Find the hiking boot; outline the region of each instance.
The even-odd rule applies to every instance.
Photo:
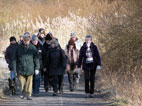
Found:
[[[45,88],[45,92],[48,92],[48,88]]]
[[[32,100],[31,96],[27,96],[27,100]]]
[[[23,99],[24,99],[24,95],[20,95],[20,98]]]
[[[89,98],[90,96],[89,92],[88,94],[87,92],[85,95],[85,98]]]
[[[90,94],[90,98],[94,98],[94,94]]]
[[[35,94],[32,96],[36,97],[39,97],[39,94]]]
[[[55,92],[54,91],[53,96],[57,96],[57,93]]]

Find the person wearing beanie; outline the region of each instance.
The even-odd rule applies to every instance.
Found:
[[[43,56],[42,54],[43,59],[42,57],[43,63],[43,71],[41,72],[41,76],[43,80],[44,78],[44,88],[47,93],[48,91],[51,86],[51,76],[49,76],[48,70],[46,69],[47,65],[46,67],[46,62],[47,58],[46,57],[48,50],[49,52],[50,46],[49,42],[54,38],[51,32],[50,32],[46,35],[45,40],[45,41],[43,45]]]
[[[71,38],[75,43],[77,49],[80,50],[80,49],[83,44],[81,40],[77,38],[77,36],[75,32],[71,32],[70,36],[70,40]]]
[[[39,42],[42,46],[44,44],[45,40],[45,30],[42,28],[40,28],[38,34]]]
[[[41,76],[41,72],[43,68],[42,57],[43,46],[39,43],[38,38],[36,34],[33,34],[32,36],[31,43],[35,46],[38,51],[39,58],[40,64],[40,70],[34,70],[36,71],[33,76],[33,95],[35,96],[39,96],[40,81]]]
[[[51,32],[50,32],[46,35],[45,40],[47,41],[48,40],[49,41],[53,39],[53,36]]]
[[[28,100],[32,100],[31,96],[32,96],[33,79],[33,75],[35,74],[36,76],[39,72],[39,69],[40,67],[38,51],[35,46],[30,43],[30,34],[30,33],[28,32],[24,33],[23,38],[23,43],[19,44],[14,53],[12,62],[13,66],[13,70],[16,71],[17,71],[17,75],[19,76],[20,82],[21,83],[20,86],[21,95],[20,98],[23,99],[24,99],[26,95],[26,99]]]
[[[12,61],[13,56],[16,49],[18,45],[17,41],[16,43],[16,39],[14,36],[10,37],[9,41],[10,39],[10,45],[6,48],[5,59],[8,65],[8,66],[10,73],[9,84],[15,83],[16,74],[16,73],[13,68]],[[10,90],[12,90],[11,87],[13,85],[9,85]],[[13,94],[17,93],[16,92],[16,89],[15,88]],[[13,84],[15,85],[17,84]]]
[[[78,72],[80,72],[81,65],[83,70],[84,70],[85,88],[86,97],[88,98],[89,97],[93,98],[94,96],[94,88],[95,76],[96,70],[101,70],[101,61],[100,57],[99,52],[96,45],[92,42],[92,37],[91,35],[87,35],[85,39],[85,41],[82,47],[81,48],[79,56],[78,65]]]
[[[73,40],[75,44],[76,48],[79,52],[82,45],[83,45],[82,41],[79,39],[78,38],[75,32],[71,32],[71,34],[70,34],[70,40]],[[79,83],[79,80],[80,80],[80,74],[78,74],[78,78],[76,79],[76,83]],[[66,47],[65,49],[67,49],[67,46]],[[69,45],[67,44],[67,45]],[[69,43],[69,42],[68,42]]]
[[[48,51],[46,57],[47,59],[45,61],[46,65],[46,69],[48,69],[49,75],[49,77],[50,75],[52,79],[53,91],[53,96],[57,96],[58,90],[62,95],[63,91],[63,77],[65,73],[66,63],[66,57],[64,52],[60,47],[58,42],[57,39],[53,38],[55,39],[52,39],[49,43],[51,47]]]
[[[66,70],[68,75],[68,79],[70,87],[70,90],[71,92],[74,91],[75,87],[76,89],[76,83],[77,85],[76,81],[78,77],[77,67],[77,63],[79,56],[79,52],[76,48],[75,42],[71,39],[68,44],[67,46],[67,50],[66,48],[65,53],[67,57],[67,65]]]

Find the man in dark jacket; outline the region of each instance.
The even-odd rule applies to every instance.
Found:
[[[48,64],[46,64],[47,60],[46,56],[48,51],[49,51],[50,47],[50,46],[49,42],[53,39],[53,35],[50,33],[48,33],[45,38],[45,42],[43,46],[43,52],[42,56],[43,64],[43,70],[42,75],[44,75],[44,87],[46,92],[48,92],[48,91],[51,86],[51,76],[49,76],[49,71],[46,69]],[[49,86],[50,86],[50,87],[49,88]]]
[[[87,35],[85,41],[85,42],[81,48],[79,57],[78,66],[78,71],[80,71],[81,64],[84,71],[85,81],[85,89],[86,97],[93,97],[94,95],[94,87],[95,77],[96,69],[99,70],[101,69],[101,61],[99,53],[96,45],[94,45],[94,43],[92,41],[92,37],[89,35]]]
[[[10,45],[7,47],[5,55],[6,63],[7,61],[10,72],[10,76],[11,82],[16,76],[16,74],[14,70],[13,71],[12,58],[18,44],[16,41],[16,39],[13,35],[11,38],[10,36]]]
[[[12,61],[13,55],[15,51],[17,46],[18,46],[18,42],[17,44],[16,39],[13,35],[11,38],[10,36],[10,45],[7,47],[5,55],[6,63],[7,61],[10,72],[10,78],[8,79],[9,83],[9,88],[11,92],[12,95],[16,94],[16,73],[13,69]]]
[[[47,70],[49,71],[49,75],[53,76],[52,77],[53,85],[53,92],[54,90],[53,96],[56,96],[59,89],[60,93],[63,93],[63,76],[65,72],[66,64],[66,57],[64,52],[60,47],[58,42],[55,38],[51,40],[50,43],[51,47],[49,51],[47,53],[46,59],[47,58],[46,64],[48,64],[47,67],[48,65]]]
[[[24,93],[26,93],[27,99],[28,100],[33,100],[31,99],[32,89],[33,75],[34,73],[37,74],[39,73],[39,68],[40,68],[38,52],[36,48],[30,43],[30,34],[27,32],[26,32],[23,37],[23,43],[19,45],[18,46],[15,51],[13,58],[13,69],[15,72],[16,70],[19,77],[21,85],[20,84],[21,88],[21,96],[20,96],[22,100],[24,97]],[[26,86],[25,84],[26,82]]]

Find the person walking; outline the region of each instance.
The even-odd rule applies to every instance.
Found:
[[[68,44],[67,47],[67,51],[66,49],[65,53],[67,57],[67,66],[66,70],[68,75],[68,78],[70,86],[70,91],[74,91],[74,90],[76,87],[76,81],[78,77],[77,66],[77,64],[79,56],[79,52],[76,48],[76,46],[73,40],[71,39]]]
[[[35,96],[39,96],[40,80],[41,71],[43,70],[42,56],[43,46],[39,43],[37,35],[33,34],[35,35],[32,35],[31,43],[35,46],[38,51],[39,58],[40,64],[40,68],[39,73],[34,73],[33,78],[33,95]]]
[[[48,67],[47,68],[48,72],[49,70],[49,74],[52,78],[53,92],[53,96],[57,96],[58,89],[61,94],[63,93],[63,77],[65,73],[66,65],[66,57],[64,52],[60,47],[58,42],[57,39],[56,40],[55,38],[51,40],[50,43],[51,47],[49,51],[47,53],[46,59],[47,57],[46,63]]]
[[[78,65],[78,72],[80,72],[81,65],[84,71],[85,83],[85,89],[86,97],[94,97],[94,91],[95,77],[96,69],[99,70],[101,69],[101,61],[100,57],[99,52],[96,45],[92,42],[92,36],[88,35],[87,35],[85,39],[85,41],[82,47],[81,48],[79,56]]]
[[[18,46],[15,51],[15,53],[14,53],[12,62],[13,64],[13,69],[15,72],[16,70],[20,80],[20,88],[21,94],[20,98],[23,99],[24,99],[24,98],[26,94],[26,99],[28,100],[32,100],[31,96],[32,92],[32,89],[33,75],[35,72],[36,76],[39,72],[39,68],[40,68],[38,52],[36,48],[30,43],[30,34],[31,33],[28,32],[24,33],[23,38],[23,43],[19,45]]]
[[[44,44],[45,40],[45,30],[42,28],[40,28],[37,36],[38,36],[39,43],[42,45]]]
[[[8,65],[8,66],[10,73],[9,86],[10,89],[12,85],[16,85],[16,80],[15,82],[16,78],[16,73],[13,68],[12,61],[13,56],[16,49],[18,45],[18,44],[15,37],[13,36],[11,37],[10,38],[10,45],[6,48],[5,59]],[[16,94],[16,92],[12,92],[15,94]],[[16,89],[13,90],[16,91]],[[14,88],[16,88],[15,86]]]
[[[53,35],[50,33],[48,33],[45,38],[45,43],[43,45],[43,54],[42,58],[43,62],[43,70],[42,74],[44,77],[44,88],[47,93],[49,91],[49,87],[50,89],[52,84],[51,83],[51,76],[49,75],[49,71],[47,70],[48,64],[46,64],[47,60],[46,55],[47,57],[47,52],[49,51],[50,47],[51,47],[49,42],[53,39]]]
[[[76,46],[76,48],[79,52],[80,50],[82,45],[83,45],[82,41],[78,38],[75,32],[71,32],[70,36],[70,40],[73,40]],[[76,83],[79,83],[80,78],[80,74],[76,75],[78,76],[76,80]]]

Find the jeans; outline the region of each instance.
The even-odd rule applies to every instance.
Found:
[[[40,71],[39,74],[35,75],[34,73],[33,77],[33,94],[39,94],[40,82]]]
[[[12,81],[15,77],[16,79],[16,72],[12,70],[10,72],[10,78]]]
[[[96,70],[86,70],[84,71],[85,83],[85,93],[87,93],[94,94],[94,90],[95,80],[95,76]]]

